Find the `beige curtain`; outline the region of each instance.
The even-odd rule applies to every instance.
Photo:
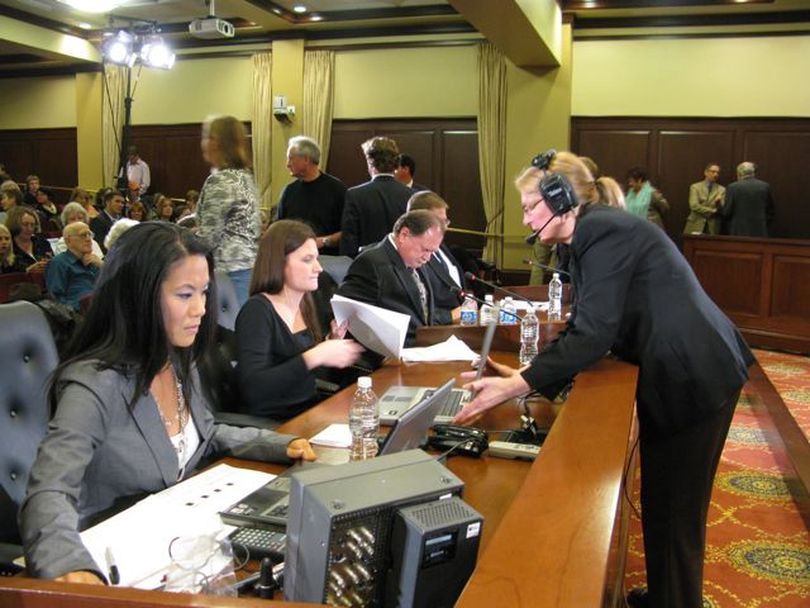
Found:
[[[271,197],[272,159],[272,143],[271,130],[273,117],[272,112],[272,91],[271,87],[272,67],[271,52],[253,54],[253,96],[252,135],[252,151],[254,175],[259,193],[261,209],[269,209],[272,205]]]
[[[119,160],[119,149],[124,120],[124,101],[126,94],[126,68],[120,66],[104,64],[104,80],[102,94],[102,144],[103,182],[105,187],[115,187],[116,177]]]
[[[334,51],[320,50],[318,51],[306,51],[304,56],[303,103],[303,134],[315,139],[321,148],[321,155],[320,168],[325,171],[329,152],[334,104],[334,67],[335,55]]]
[[[499,234],[503,234],[503,222],[505,175],[505,161],[506,149],[505,145],[507,85],[506,62],[501,52],[490,43],[482,43],[479,48],[478,64],[479,78],[478,138],[479,156],[479,165],[484,209],[487,222],[487,232]],[[495,262],[496,266],[501,267],[503,248],[502,238],[488,237],[484,253],[484,258]]]

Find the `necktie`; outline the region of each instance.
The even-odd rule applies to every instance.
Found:
[[[424,319],[426,323],[429,323],[428,314],[428,306],[427,291],[416,269],[412,267],[411,271],[411,275],[419,293],[419,297]]]

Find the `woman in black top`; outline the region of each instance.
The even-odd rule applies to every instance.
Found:
[[[13,251],[11,234],[6,226],[0,224],[0,273],[12,273],[25,272],[25,268],[19,263],[19,259],[15,256]]]
[[[318,251],[313,230],[304,223],[292,220],[278,220],[262,236],[250,286],[250,298],[240,311],[236,322],[237,354],[237,372],[240,391],[250,413],[278,419],[291,418],[317,402],[315,370],[320,367],[344,368],[354,364],[363,349],[357,342],[343,339],[347,327],[337,327],[333,321],[329,339],[324,341],[310,293],[318,288],[318,276],[323,271],[318,261]]]
[[[39,233],[39,220],[36,212],[29,207],[17,206],[9,210],[6,225],[12,235],[14,254],[19,260],[19,264],[24,267],[26,272],[44,272],[49,260],[53,257],[53,251],[48,241]]]

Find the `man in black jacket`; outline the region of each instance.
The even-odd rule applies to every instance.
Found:
[[[648,591],[633,590],[627,598],[631,607],[698,608],[702,605],[702,581],[706,518],[714,476],[739,393],[754,357],[733,325],[704,292],[688,264],[663,231],[645,220],[598,203],[609,203],[613,184],[610,178],[595,179],[577,156],[564,152],[538,156],[516,182],[522,198],[523,220],[545,243],[570,243],[572,284],[576,295],[575,305],[566,331],[520,371],[497,365],[498,377],[488,377],[467,385],[477,395],[456,418],[457,423],[471,423],[490,408],[506,400],[559,382],[601,359],[608,352],[640,366],[636,396],[640,433],[642,519]]]
[[[725,203],[721,209],[721,215],[728,221],[728,234],[738,236],[768,237],[768,228],[775,215],[773,198],[769,184],[755,177],[756,166],[751,162],[746,161],[737,165],[737,181],[729,185],[726,191]]]
[[[395,221],[406,211],[406,203],[414,191],[395,180],[393,173],[396,167],[396,160],[398,153],[396,142],[386,137],[373,137],[362,144],[371,180],[347,190],[341,225],[342,233],[340,244],[340,254],[352,257],[356,256],[360,247],[376,243],[391,231]]]

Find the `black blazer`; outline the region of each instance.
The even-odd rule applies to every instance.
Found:
[[[341,225],[342,234],[340,244],[340,254],[355,257],[360,247],[378,242],[390,232],[395,222],[406,210],[407,202],[413,194],[412,190],[388,175],[381,175],[370,181],[347,190]]]
[[[423,268],[418,271],[428,291],[428,319],[423,314],[418,289],[398,252],[387,236],[377,244],[363,251],[354,261],[350,267],[343,283],[337,291],[339,295],[391,310],[409,315],[410,321],[405,346],[413,346],[417,327],[428,325],[438,325],[451,323],[449,311],[439,309],[434,306],[434,292]]]
[[[768,227],[775,215],[774,204],[769,184],[756,178],[748,178],[734,182],[727,187],[724,205],[721,209],[721,214],[728,220],[728,234],[738,236],[768,237]]]
[[[94,235],[94,238],[104,252],[107,252],[104,242],[105,238],[109,232],[115,220],[114,220],[103,210],[99,215],[90,221],[90,227]]]
[[[461,282],[461,287],[456,286],[449,273],[444,263],[437,258],[438,253],[433,255],[423,269],[430,282],[434,297],[434,304],[436,308],[445,310],[449,313],[461,304],[461,299],[459,295],[459,290],[466,290],[463,270],[445,243],[441,243],[441,249],[458,271]]]
[[[523,376],[532,387],[541,388],[555,383],[594,363],[609,351],[629,362],[638,364],[637,407],[642,433],[669,433],[694,423],[718,410],[740,389],[747,379],[747,368],[753,361],[753,356],[735,327],[705,293],[687,262],[665,233],[652,223],[621,210],[599,205],[581,212],[570,248],[572,281],[577,297],[574,311],[565,332],[536,357]]]

